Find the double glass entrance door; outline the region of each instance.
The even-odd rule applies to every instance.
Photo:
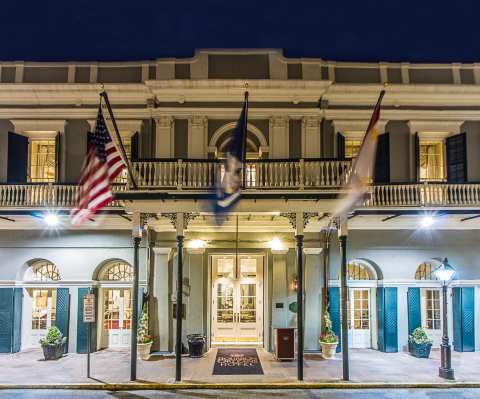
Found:
[[[236,256],[212,256],[212,344],[261,343],[263,338],[263,258],[260,256],[238,255],[238,263]]]

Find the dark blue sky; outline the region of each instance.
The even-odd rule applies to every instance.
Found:
[[[392,61],[471,62],[480,61],[480,6],[479,1],[461,0],[451,1],[409,0],[357,1],[323,0],[310,1],[294,0],[261,1],[217,0],[176,1],[152,0],[111,1],[103,0],[4,0],[1,6],[1,21],[0,60],[136,60],[170,56],[190,57],[196,48],[284,48],[285,55],[293,57],[316,57],[335,60],[370,61]]]

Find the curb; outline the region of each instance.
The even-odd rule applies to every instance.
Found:
[[[218,390],[234,390],[255,389],[260,390],[273,389],[350,389],[354,390],[361,389],[439,389],[462,388],[480,388],[480,383],[476,382],[450,382],[428,383],[374,383],[336,382],[316,383],[302,382],[286,383],[191,383],[187,382],[173,383],[149,383],[133,382],[131,383],[71,383],[49,384],[0,384],[0,390],[25,389],[77,390],[131,391],[140,390],[182,390],[186,389],[193,390],[201,389]]]

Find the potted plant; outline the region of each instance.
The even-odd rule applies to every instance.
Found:
[[[148,316],[146,311],[143,311],[139,324],[137,332],[137,350],[139,357],[143,360],[148,360],[150,356],[151,347],[153,343],[153,337],[148,334]]]
[[[54,360],[58,359],[63,356],[65,346],[67,339],[55,325],[49,328],[46,336],[39,341],[43,350],[45,360]]]
[[[422,327],[417,327],[409,337],[409,350],[410,354],[416,357],[421,358],[429,358],[430,353],[433,341],[431,338],[429,338],[426,332]]]
[[[324,333],[320,337],[319,341],[321,346],[322,354],[323,359],[329,359],[333,358],[334,354],[335,354],[338,343],[338,338],[332,328],[332,324],[329,313],[327,309],[324,313],[323,317],[324,321]]]

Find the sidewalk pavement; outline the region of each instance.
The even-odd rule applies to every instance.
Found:
[[[42,351],[35,349],[13,354],[0,354],[0,384],[13,384],[18,385],[33,384],[126,383],[130,381],[130,353],[125,350],[102,350],[91,355],[91,379],[86,378],[86,364],[87,356],[82,354],[69,354],[56,361],[44,361]],[[420,383],[433,384],[446,382],[437,376],[440,362],[440,351],[433,350],[430,359],[421,359],[415,358],[404,352],[398,353],[384,353],[373,350],[350,350],[350,363],[351,381],[355,383]],[[182,358],[182,380],[187,383],[209,383],[213,384],[234,383],[296,383],[296,362],[277,362],[273,355],[260,349],[258,352],[265,375],[247,375],[241,376],[211,375],[217,350],[212,348],[202,359]],[[306,383],[341,382],[342,374],[341,354],[337,354],[335,359],[325,361],[317,354],[306,354],[305,359],[304,374]],[[137,377],[139,382],[150,383],[174,383],[175,361],[174,357],[152,356],[148,361],[138,360]],[[467,382],[478,383],[480,379],[480,352],[466,353],[452,352],[452,362],[457,382]]]

